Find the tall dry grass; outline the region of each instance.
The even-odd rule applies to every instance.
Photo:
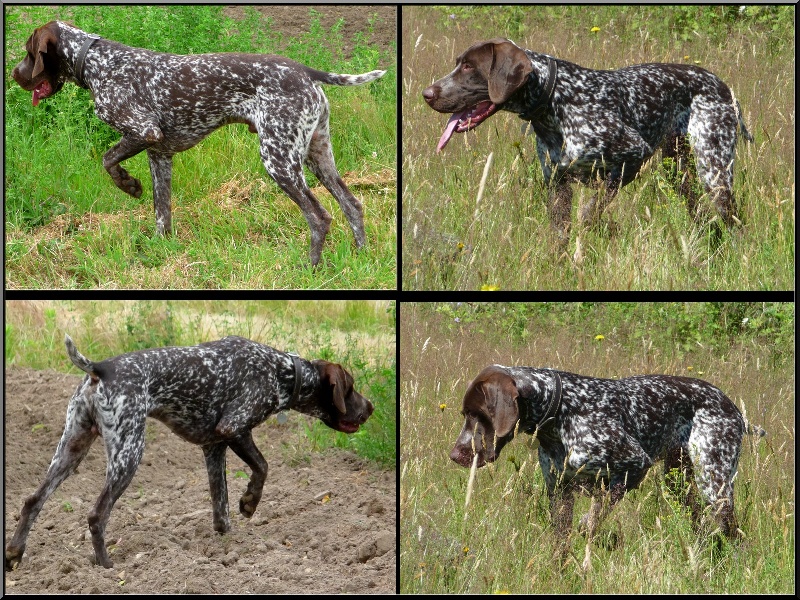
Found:
[[[794,276],[794,46],[789,34],[784,40],[756,21],[725,34],[721,23],[717,35],[689,31],[682,37],[664,26],[675,7],[516,7],[405,7],[403,11],[403,262],[402,285],[405,290],[464,289],[745,289],[760,290],[793,289]],[[440,155],[435,150],[447,117],[430,110],[421,98],[423,88],[452,70],[456,56],[477,40],[510,36],[520,45],[589,67],[605,70],[643,62],[697,63],[720,76],[734,90],[756,143],[738,147],[734,188],[744,226],[716,241],[707,227],[695,224],[669,184],[658,156],[644,167],[639,179],[622,190],[608,209],[605,225],[589,231],[574,227],[566,257],[559,260],[550,236],[545,190],[532,136],[523,136],[518,117],[500,112],[469,134],[457,136]],[[490,152],[494,154],[482,200],[478,201],[478,188]],[[589,199],[592,190],[576,184],[574,210]]]

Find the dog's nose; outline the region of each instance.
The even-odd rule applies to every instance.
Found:
[[[363,409],[358,412],[357,417],[358,422],[363,423],[370,417],[374,410],[374,406],[368,399],[364,399],[366,404]]]
[[[438,95],[438,91],[435,86],[430,86],[424,90],[422,94],[425,101],[429,103],[437,99]]]

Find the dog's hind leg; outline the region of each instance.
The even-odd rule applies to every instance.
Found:
[[[91,386],[91,380],[87,377],[73,396],[68,407],[64,431],[44,479],[39,487],[24,503],[17,526],[11,541],[6,547],[5,556],[5,568],[10,571],[22,560],[28,535],[45,502],[64,480],[71,474],[86,455],[98,433],[91,416],[85,395]]]
[[[96,563],[106,568],[113,567],[105,545],[104,532],[112,509],[115,503],[130,483],[140,463],[144,449],[145,416],[143,408],[148,400],[142,395],[134,395],[126,397],[121,395],[105,399],[102,407],[97,407],[98,412],[104,413],[98,419],[106,448],[107,460],[106,481],[102,491],[88,517],[88,521],[95,553]]]

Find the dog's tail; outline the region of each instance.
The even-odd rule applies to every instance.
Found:
[[[737,99],[734,97],[733,101],[735,113],[737,118],[737,122],[741,136],[747,142],[752,143],[754,142],[754,138],[747,129],[742,115],[741,107]]]
[[[367,73],[356,75],[329,73],[324,71],[320,71],[306,67],[307,74],[314,80],[325,84],[332,85],[344,86],[361,85],[376,80],[383,76],[387,72],[384,70],[375,70]]]
[[[766,430],[761,427],[757,425],[752,423],[748,417],[746,410],[744,405],[742,405],[741,410],[743,420],[745,425],[744,432],[745,434],[753,436],[758,439],[767,435]]]
[[[743,139],[750,143],[754,143],[754,138],[751,133],[747,129],[743,119],[739,111],[738,123],[740,130],[741,135]]]
[[[75,366],[90,375],[95,380],[98,376],[95,370],[95,366],[93,362],[89,360],[78,351],[69,335],[65,334],[65,343],[69,357]]]

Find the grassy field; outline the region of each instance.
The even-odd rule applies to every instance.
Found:
[[[567,7],[528,6],[408,7],[403,10],[403,261],[402,284],[405,290],[519,289],[758,290],[792,289],[794,280],[794,167],[795,145],[793,7],[754,7],[593,6]],[[738,145],[734,187],[744,225],[715,239],[707,226],[695,224],[670,184],[659,155],[644,167],[639,178],[621,191],[606,211],[604,225],[590,231],[574,227],[566,255],[559,261],[549,228],[544,187],[533,136],[523,137],[517,116],[500,112],[469,134],[457,135],[440,155],[435,148],[448,117],[430,110],[420,96],[424,88],[453,69],[455,58],[475,41],[508,36],[522,46],[598,70],[649,62],[693,63],[713,71],[734,90],[755,143]],[[580,204],[587,202],[593,190],[575,184],[573,224]],[[479,183],[486,176],[483,198],[478,200]]]
[[[253,9],[195,6],[146,6],[8,7],[5,12],[5,53],[11,65],[23,57],[25,41],[35,26],[61,18],[83,29],[129,45],[174,53],[229,52],[278,53],[321,70],[357,74],[379,68],[389,70],[382,79],[361,87],[324,86],[331,105],[332,142],[338,169],[351,189],[364,203],[367,247],[357,252],[350,227],[333,196],[307,171],[310,188],[334,218],[319,267],[312,270],[308,256],[310,232],[301,210],[268,176],[259,157],[258,140],[243,124],[223,127],[194,148],[174,158],[172,195],[174,236],[156,237],[151,178],[145,152],[123,163],[145,190],[138,200],[117,189],[102,166],[102,156],[121,136],[95,117],[90,93],[71,84],[33,108],[30,93],[7,81],[5,158],[6,288],[160,288],[252,288],[367,288],[394,289],[396,285],[396,45],[392,13],[391,38],[378,39],[378,15],[350,13],[362,28],[346,33],[344,20],[323,28],[320,15],[309,7],[295,7],[296,28],[288,31],[264,14]]]
[[[517,304],[401,304],[400,592],[407,593],[634,593],[792,593],[794,589],[795,549],[794,366],[793,305],[759,304],[642,304],[562,303]],[[601,527],[597,542],[588,545],[582,536],[574,535],[565,562],[556,561],[548,503],[535,450],[528,435],[520,435],[503,449],[498,461],[478,470],[469,509],[464,510],[468,472],[447,457],[463,423],[461,403],[467,384],[483,367],[493,363],[550,367],[601,377],[620,377],[651,372],[700,377],[718,386],[768,435],[760,440],[745,437],[735,488],[736,514],[744,539],[718,549],[693,531],[690,517],[663,484],[661,463],[652,468],[643,483],[616,506]],[[589,509],[589,498],[576,498],[575,521]]]
[[[353,436],[336,432],[314,419],[300,419],[317,449],[336,446],[349,448],[365,457],[393,468],[396,458],[396,365],[394,304],[389,302],[347,301],[10,301],[6,303],[5,340],[5,365],[80,373],[70,363],[64,347],[64,333],[70,334],[80,351],[91,359],[99,360],[125,352],[168,345],[192,345],[230,335],[239,335],[311,359],[319,358],[342,364],[351,372],[361,392],[374,403],[375,411],[363,428]]]

